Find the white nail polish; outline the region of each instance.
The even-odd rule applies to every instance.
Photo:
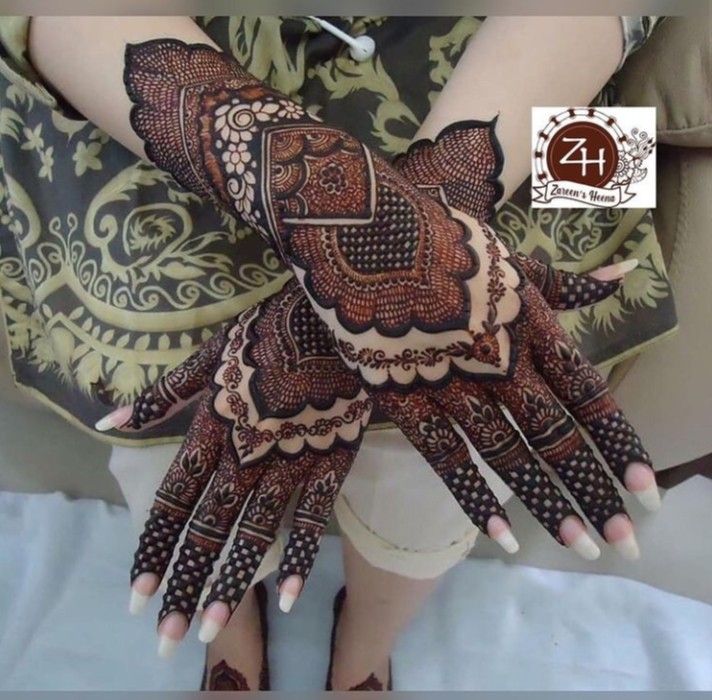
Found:
[[[144,595],[133,589],[131,590],[129,605],[129,613],[132,615],[137,615],[143,611],[150,597],[151,596]]]
[[[95,423],[95,429],[101,432],[105,432],[116,427],[116,419],[113,413],[111,413],[105,416]]]
[[[290,612],[297,598],[295,595],[286,591],[280,592],[279,601],[279,607],[282,612],[286,613]]]
[[[640,551],[634,534],[631,532],[630,534],[623,538],[610,544],[621,554],[621,556],[628,560],[636,560],[640,558]]]
[[[179,644],[179,641],[164,635],[159,635],[158,651],[158,655],[160,658],[167,659],[173,655]]]
[[[569,547],[585,559],[591,561],[598,559],[601,553],[600,549],[586,532],[581,532]]]
[[[653,512],[659,510],[661,506],[661,500],[659,491],[656,484],[653,484],[646,489],[639,491],[634,491],[632,492],[643,506],[648,510]]]
[[[504,529],[499,535],[493,538],[508,554],[513,554],[519,551],[519,544],[510,529]]]
[[[209,617],[203,617],[198,636],[200,641],[207,644],[213,641],[221,630],[222,626],[213,619]]]

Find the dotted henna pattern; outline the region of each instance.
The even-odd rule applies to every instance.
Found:
[[[238,534],[208,598],[237,605],[271,540],[289,494],[302,482],[310,492],[298,514],[281,577],[292,571],[308,573],[338,485],[342,484],[374,402],[422,452],[475,523],[484,531],[491,515],[507,516],[469,458],[466,445],[451,425],[455,421],[556,538],[559,521],[573,509],[529,452],[532,447],[550,464],[598,530],[613,513],[626,512],[615,486],[583,439],[569,412],[587,428],[620,478],[630,460],[649,462],[633,429],[562,330],[550,306],[566,308],[611,294],[613,285],[558,272],[507,250],[486,223],[502,190],[496,180],[502,161],[492,124],[453,126],[432,142],[419,142],[394,168],[343,131],[320,123],[288,98],[258,82],[231,57],[200,44],[189,45],[171,38],[127,45],[124,81],[133,104],[130,123],[145,143],[148,157],[187,187],[254,225],[295,272],[296,280],[270,300],[244,313],[228,328],[214,375],[214,395],[183,449],[191,455],[177,478],[168,476],[155,519],[137,561],[160,567],[165,559],[155,543],[162,532],[174,538],[174,524],[186,521],[185,504],[199,492],[205,474],[216,474],[200,503],[170,585],[184,592],[173,597],[187,614],[211,567],[212,553],[224,545],[228,526],[244,508]],[[161,389],[144,397],[136,412],[138,424],[165,412],[173,397]],[[213,430],[221,454],[208,457],[205,436]],[[506,406],[528,443],[517,436],[499,406]],[[189,486],[176,501],[173,482]],[[194,463],[207,466],[184,478]],[[467,157],[477,164],[468,180]],[[336,347],[344,364],[329,350]],[[227,483],[241,484],[231,493]]]

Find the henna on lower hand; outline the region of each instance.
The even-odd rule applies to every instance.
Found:
[[[157,412],[139,412],[147,403],[146,396],[156,396],[168,384],[172,393],[185,397],[189,393],[203,394],[187,435],[158,490],[137,549],[131,574],[132,588],[145,598],[155,592],[177,549],[177,553],[159,615],[160,653],[167,656],[185,633],[218,558],[236,525],[237,530],[226,559],[207,595],[200,638],[208,642],[224,626],[254,578],[261,561],[275,537],[292,493],[301,485],[290,536],[280,567],[278,586],[289,577],[298,577],[301,588],[309,575],[338,492],[350,468],[373,406],[356,373],[346,367],[335,352],[328,329],[313,311],[297,282],[291,279],[279,293],[244,312],[218,332],[203,348],[136,399],[132,415],[155,417]],[[130,419],[119,425],[122,430],[135,429]]]
[[[537,408],[524,428],[531,445],[541,447],[565,471],[596,472],[595,462],[579,458],[580,434],[555,420],[550,426],[542,418],[561,409],[554,394],[541,392],[532,403],[516,387],[517,378],[535,371],[531,350],[534,340],[552,338],[558,324],[550,309],[540,313],[536,301],[541,295],[527,282],[519,262],[495,237],[489,226],[451,205],[445,195],[439,203],[427,197],[390,166],[342,130],[320,124],[287,98],[259,83],[228,56],[209,47],[165,39],[127,46],[125,83],[133,103],[131,123],[144,140],[148,156],[190,188],[234,212],[259,229],[292,268],[317,313],[330,328],[345,364],[358,371],[376,401],[394,387],[413,403],[421,398],[417,387],[424,387],[442,401],[457,386],[465,396],[482,386],[497,401],[518,403],[510,409]],[[622,504],[607,492],[616,489],[608,479],[606,498],[623,514]],[[405,423],[405,405],[390,415],[397,424]],[[623,449],[629,458],[643,458],[643,451]],[[444,412],[448,419],[464,423],[466,416]],[[635,435],[626,431],[628,446]]]

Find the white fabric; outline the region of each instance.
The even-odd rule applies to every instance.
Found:
[[[468,560],[447,575],[443,585],[402,642],[394,658],[394,681],[399,689],[673,689],[712,690],[712,606],[660,591],[644,584],[606,576],[549,571],[482,560]],[[193,630],[172,661],[160,661],[155,655],[155,617],[159,603],[155,600],[140,619],[127,615],[128,571],[135,542],[127,510],[88,500],[69,502],[63,495],[0,494],[0,689],[107,690],[111,689],[190,690],[199,685],[204,651]],[[270,584],[270,629],[274,689],[321,689],[327,662],[332,597],[342,581],[338,539],[327,538],[307,590],[290,615],[279,614]]]

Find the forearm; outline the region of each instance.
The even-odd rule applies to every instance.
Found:
[[[405,178],[340,129],[325,126],[245,72],[231,57],[219,51],[189,19],[123,20],[115,26],[82,17],[71,33],[77,49],[67,51],[72,61],[57,68],[36,54],[33,58],[47,77],[79,110],[140,155],[146,156],[190,189],[213,200],[258,227],[299,274],[324,316],[354,334],[371,329],[395,338],[414,329],[428,333],[466,328],[471,312],[467,302],[483,296],[475,269],[486,267],[490,254],[483,249],[473,253],[464,242],[470,235],[461,222],[416,190]],[[32,31],[48,31],[46,20],[39,20]],[[48,28],[61,37],[71,34],[56,26]],[[180,38],[148,40],[157,35]]]
[[[492,17],[486,19],[466,49],[415,137],[432,139],[448,124],[465,119],[490,120],[497,116],[496,134],[504,155],[504,166],[500,177],[503,187],[503,203],[529,174],[531,165],[531,106],[588,105],[606,83],[620,61],[623,49],[620,17]]]
[[[433,138],[450,123],[466,119],[490,120],[498,115],[496,134],[505,156],[501,180],[504,189],[503,202],[528,174],[530,167],[530,107],[560,104],[587,104],[606,82],[618,63],[623,48],[619,17],[493,17],[486,20],[466,49],[415,138]],[[143,143],[131,128],[128,117],[131,106],[122,81],[125,43],[170,36],[190,43],[199,42],[219,48],[189,17],[41,17],[32,19],[30,37],[30,55],[35,66],[67,99],[89,119],[141,157],[145,157]]]

